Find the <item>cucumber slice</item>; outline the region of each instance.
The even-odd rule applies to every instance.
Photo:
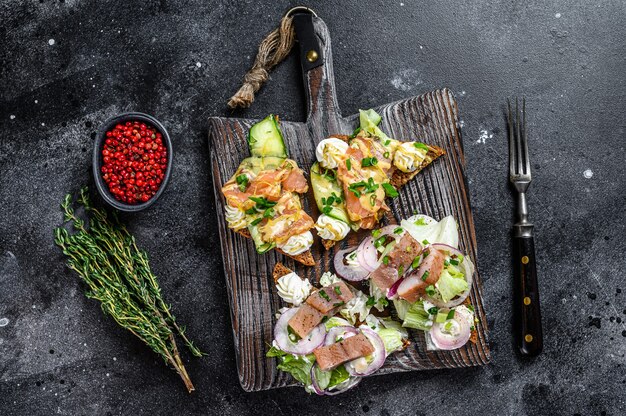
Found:
[[[342,190],[337,181],[323,174],[323,169],[317,162],[313,164],[310,173],[310,178],[315,200],[319,210],[322,211],[324,205],[322,201],[329,197],[334,193],[340,197],[342,194]],[[339,204],[332,205],[331,211],[326,213],[326,215],[349,224],[352,229],[359,228],[350,221],[345,206],[345,202],[343,201]]]
[[[256,225],[248,225],[248,229],[255,244],[256,249],[257,253],[262,254],[270,250],[275,247],[275,243],[268,243],[263,241],[261,237],[261,233]]]
[[[246,169],[251,171],[256,174],[257,174],[263,170],[268,170],[275,169],[282,165],[285,160],[284,158],[276,157],[250,157],[243,160],[240,165],[238,170]]]
[[[265,157],[271,156],[275,157],[286,158],[288,155],[281,131],[278,125],[278,117],[270,114],[268,117],[255,124],[250,128],[248,136],[248,141],[250,152],[252,156]]]

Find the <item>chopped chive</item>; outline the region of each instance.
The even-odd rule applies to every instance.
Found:
[[[436,307],[433,307],[429,308],[427,312],[431,315],[436,315],[438,313],[439,309]]]
[[[263,219],[264,218],[258,218],[254,220],[251,223],[252,226],[255,226],[260,223]]]
[[[393,234],[401,234],[403,232],[403,228],[402,227],[398,227],[396,228],[395,228],[393,232],[395,233]],[[410,247],[409,245],[407,248]]]
[[[414,270],[415,269],[419,266],[420,260],[420,256],[416,256],[412,262],[411,266]]]
[[[326,200],[327,201],[325,197],[323,197],[321,198],[322,204],[323,205],[327,205],[327,204]]]
[[[422,282],[423,281],[427,281],[425,280],[427,279],[429,275],[429,271],[427,271],[429,270],[425,271],[421,277]]]
[[[333,302],[333,306],[336,307],[342,306],[346,303],[342,301],[334,303]]]
[[[383,264],[388,265],[389,261],[389,257],[388,256],[384,256],[383,259]]]
[[[342,294],[341,289],[339,286],[335,286],[334,288],[334,292],[338,295],[341,295]]]
[[[435,292],[435,287],[432,285],[430,285],[425,288],[426,295],[427,293],[430,297],[431,296],[435,295],[436,291]]]
[[[351,169],[351,160],[349,159],[347,159],[345,163],[346,163],[346,167],[349,172]]]
[[[449,263],[456,266],[459,265],[459,261],[454,259],[450,259]]]
[[[399,276],[403,275],[404,271],[404,265],[400,265],[400,267],[398,269],[398,274]]]
[[[386,158],[389,158],[390,157],[390,153],[391,152],[388,151],[384,152],[383,156]]]
[[[370,204],[371,206],[375,206],[376,204],[376,195],[374,194],[373,193],[370,197]]]
[[[236,177],[236,182],[240,191],[244,192],[248,184],[248,178],[246,174],[241,174]]]
[[[378,163],[378,161],[376,157],[367,157],[362,159],[361,164],[362,167],[369,167],[376,166]]]
[[[330,301],[330,297],[329,296],[324,290],[325,289],[320,289],[319,292],[318,292],[321,297],[327,301]]]
[[[373,230],[371,233],[374,238],[377,238],[381,233],[381,229],[376,229],[378,230]]]
[[[414,142],[414,147],[415,147],[420,150],[422,150],[426,152],[430,151],[429,150],[428,146],[425,145],[425,144],[418,142]]]
[[[424,239],[422,242],[423,245],[427,245],[430,244],[428,240]]]
[[[387,299],[385,298],[381,298],[380,300],[379,298],[379,303],[384,307],[388,306],[389,303]]]
[[[244,212],[248,215],[252,215],[257,213],[257,210],[255,208],[251,208],[247,210]]]
[[[385,194],[389,197],[397,197],[399,194],[395,187],[392,185],[388,183],[383,183],[382,185],[385,191]]]
[[[455,310],[453,309],[451,310],[450,310],[448,314],[446,319],[449,320],[454,318],[455,314]]]
[[[263,218],[272,218],[274,215],[274,210],[273,208],[269,208],[265,210],[263,214]]]
[[[372,307],[371,306],[375,305],[376,301],[376,300],[373,296],[369,296],[367,302],[366,301],[366,306]]]

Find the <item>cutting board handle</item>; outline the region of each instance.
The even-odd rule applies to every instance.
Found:
[[[300,44],[300,57],[307,102],[307,124],[311,126],[328,125],[328,131],[340,131],[340,123],[341,117],[336,94],[332,57],[330,34],[326,25],[322,19],[309,13],[298,13],[293,16],[296,36]]]

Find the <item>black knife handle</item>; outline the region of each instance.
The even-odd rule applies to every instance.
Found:
[[[514,239],[514,257],[515,265],[517,290],[515,291],[517,310],[514,311],[519,333],[519,348],[522,355],[531,356],[536,356],[543,350],[543,340],[538,283],[537,279],[534,243],[533,237],[522,237],[516,236]]]

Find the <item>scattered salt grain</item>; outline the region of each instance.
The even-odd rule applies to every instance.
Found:
[[[590,169],[588,169],[583,172],[583,176],[587,179],[589,179],[593,177],[593,171]]]
[[[49,45],[52,46],[55,44],[55,40],[53,39],[49,39],[48,42]]]

